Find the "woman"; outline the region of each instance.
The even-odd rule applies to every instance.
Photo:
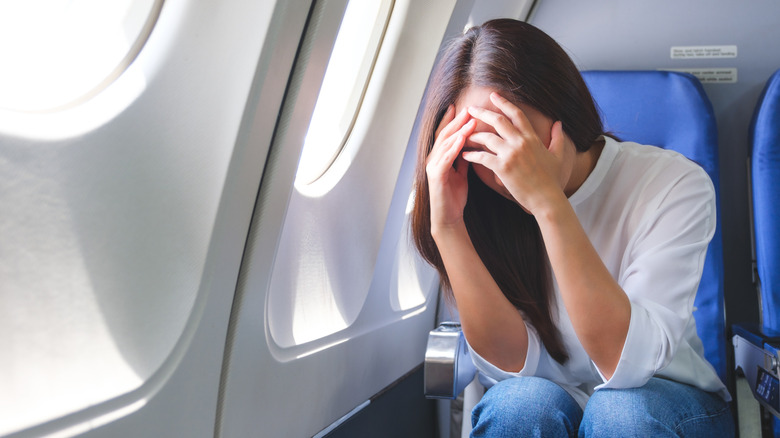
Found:
[[[444,287],[456,304],[474,362],[483,374],[496,382],[472,412],[473,436],[721,436],[734,433],[727,391],[704,356],[691,311],[707,247],[715,229],[715,197],[711,181],[702,169],[675,152],[616,140],[605,134],[598,113],[580,73],[562,49],[546,34],[526,23],[502,18],[471,29],[450,43],[436,69],[427,97],[420,140],[412,228],[416,246],[425,259],[438,270]]]

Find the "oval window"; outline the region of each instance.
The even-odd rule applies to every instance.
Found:
[[[295,181],[296,186],[310,184],[323,175],[333,163],[345,144],[355,120],[373,68],[390,14],[392,0],[378,0],[370,1],[349,1],[334,45],[302,150]]]
[[[33,112],[57,110],[83,102],[101,91],[122,73],[140,51],[149,35],[162,7],[163,0],[26,0],[0,2],[0,70],[0,108],[18,111]]]

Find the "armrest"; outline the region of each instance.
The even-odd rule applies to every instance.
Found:
[[[459,323],[453,322],[443,322],[439,327],[429,333],[424,364],[424,390],[426,398],[444,398],[455,399],[473,379],[476,373],[476,369],[471,360],[468,348]]]
[[[778,352],[780,348],[780,337],[768,335],[754,325],[738,324],[732,326],[732,341],[734,346],[735,362],[735,369],[742,372],[749,384],[754,397],[775,416],[780,417],[780,370],[778,366],[780,359]]]

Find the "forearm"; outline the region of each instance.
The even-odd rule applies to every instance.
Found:
[[[481,356],[501,369],[511,372],[521,371],[525,362],[528,343],[527,329],[519,312],[505,297],[480,259],[469,237],[464,224],[433,231],[433,236],[441,255],[454,294],[464,333],[472,348]]]
[[[550,203],[550,207],[536,215],[543,237],[550,262],[563,300],[575,331],[581,343],[601,372],[609,379],[617,366],[627,334],[631,315],[631,309],[628,297],[606,268],[582,227],[568,200],[564,198]]]

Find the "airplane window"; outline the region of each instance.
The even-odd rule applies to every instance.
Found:
[[[62,109],[85,101],[103,89],[121,74],[137,55],[150,33],[162,6],[163,0],[27,0],[0,2],[0,65],[0,108],[17,111],[34,112]]]
[[[402,93],[395,91],[391,99],[378,97],[386,84],[382,80],[393,65],[385,62],[395,58],[401,65],[406,60],[378,54],[382,38],[390,52],[397,51],[397,28],[389,23],[393,0],[348,2],[332,48],[324,48],[330,55],[311,121],[304,127],[306,135],[295,178],[295,189],[289,201],[269,284],[268,315],[269,332],[278,350],[279,360],[291,360],[316,351],[335,339],[337,333],[347,336],[366,306],[372,282],[395,180],[404,155],[404,147],[383,147],[382,143],[399,144],[408,141],[408,132],[393,140],[374,138],[376,130],[370,129],[385,105],[391,105]],[[392,256],[382,261],[393,272],[388,272],[389,311],[404,313],[417,311],[426,303],[430,278],[423,262],[403,247],[406,240],[399,238]],[[415,95],[409,102],[416,112],[420,96]],[[398,9],[401,21],[405,11]],[[379,80],[370,83],[373,74]],[[351,330],[364,330],[365,326]]]
[[[295,186],[300,186],[312,183],[325,173],[338,155],[345,143],[355,119],[375,61],[386,23],[390,14],[392,0],[381,1],[350,1],[345,12],[326,72],[306,137],[296,176]]]

